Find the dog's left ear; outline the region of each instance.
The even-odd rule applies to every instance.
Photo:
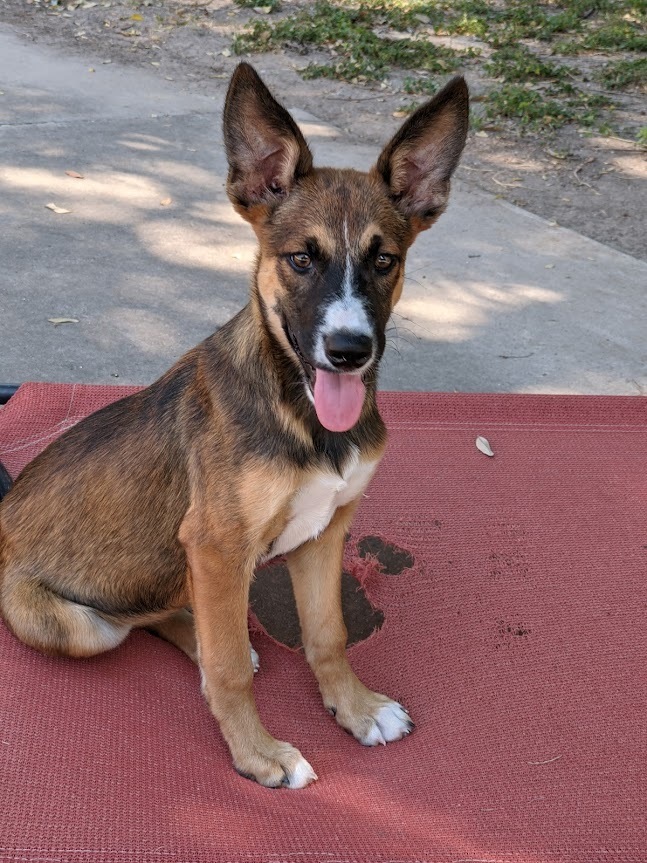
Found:
[[[251,65],[241,62],[232,76],[225,103],[223,126],[229,169],[227,188],[230,199],[239,213],[253,223],[288,194],[298,180],[312,171],[312,155],[299,128],[287,110],[277,102]]]
[[[457,165],[465,143],[468,128],[469,110],[469,93],[464,77],[455,77],[434,98],[419,108],[404,124],[383,150],[374,169],[388,185],[392,197],[397,206],[410,221],[415,233],[430,227],[446,207],[449,195],[451,177]]]

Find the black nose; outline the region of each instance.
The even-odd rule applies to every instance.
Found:
[[[328,334],[324,338],[325,354],[331,364],[340,369],[356,369],[362,367],[371,357],[373,350],[373,341],[371,337],[364,334],[342,330]]]

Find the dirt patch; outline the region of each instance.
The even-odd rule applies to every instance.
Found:
[[[614,96],[614,126],[625,133],[596,132],[570,121],[560,129],[522,133],[513,120],[487,120],[489,80],[484,72],[487,50],[478,40],[458,36],[436,38],[455,52],[480,44],[481,58],[467,56],[461,67],[470,82],[477,116],[482,118],[472,131],[458,175],[464,182],[488,191],[530,211],[639,258],[647,259],[644,226],[647,222],[647,161],[645,151],[626,135],[638,135],[647,122],[644,93],[632,88]],[[119,62],[139,65],[201,93],[224,94],[229,76],[240,58],[233,54],[231,41],[252,23],[275,17],[220,0],[204,3],[167,0],[81,2],[67,5],[41,0],[0,0],[0,20],[13,25],[23,37],[90,58],[95,62]],[[307,81],[298,72],[308,65],[329,61],[330,52],[290,43],[272,53],[254,54],[249,57],[276,93],[289,106],[304,109],[339,127],[354,138],[381,145],[402,121],[412,101],[410,75],[396,69],[378,81],[348,82],[321,76]],[[606,55],[588,55],[579,62],[602,68]],[[299,3],[283,2],[283,17],[299,9]],[[595,93],[596,86],[587,84],[588,92]]]

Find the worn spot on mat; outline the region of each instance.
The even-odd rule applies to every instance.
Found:
[[[529,572],[526,532],[523,526],[511,521],[499,519],[492,526],[488,533],[492,550],[488,556],[486,565],[488,577],[493,579],[518,577],[525,579]]]
[[[386,541],[377,536],[365,536],[357,542],[358,555],[363,558],[370,556],[374,557],[379,564],[383,575],[399,575],[406,569],[412,567],[414,563],[413,555],[409,552],[392,543]],[[433,525],[440,527],[443,523],[436,521]]]
[[[289,573],[286,564],[278,563],[265,567],[258,572],[250,590],[250,603],[252,611],[262,626],[272,638],[290,648],[297,648],[301,646],[301,634],[297,611]],[[342,575],[342,603],[344,619],[348,632],[348,645],[355,644],[368,638],[375,630],[380,629],[384,621],[384,614],[378,609],[373,607],[356,578],[344,571]]]
[[[532,630],[524,624],[520,622],[514,623],[507,622],[503,620],[497,620],[497,641],[496,648],[502,645],[508,647],[531,634]]]

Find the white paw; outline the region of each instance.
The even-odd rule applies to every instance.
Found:
[[[299,789],[305,787],[313,781],[316,781],[318,778],[310,764],[301,756],[290,770],[286,771],[286,778],[283,786],[291,789]]]
[[[260,660],[259,655],[256,650],[252,646],[250,642],[250,653],[254,674],[258,672],[260,668]]]
[[[398,740],[407,735],[413,730],[414,725],[407,711],[397,702],[391,701],[380,706],[372,717],[373,721],[368,731],[359,739],[363,745],[372,746]]]

